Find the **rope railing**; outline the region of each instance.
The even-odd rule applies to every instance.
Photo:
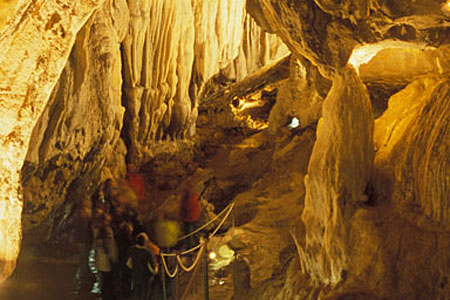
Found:
[[[198,244],[198,245],[192,248],[187,250],[180,253],[165,253],[161,252],[161,255],[167,257],[176,257],[178,255],[184,255],[194,251],[198,249],[202,246],[202,244]]]
[[[206,253],[208,240],[214,237],[215,235],[220,229],[233,211],[234,203],[230,203],[226,208],[211,220],[196,230],[178,239],[180,241],[202,230],[218,219],[220,216],[225,215],[213,232],[205,239],[200,237],[200,244],[192,248],[180,253],[165,253],[161,252],[160,254],[164,270],[162,274],[166,273],[171,278],[175,278],[179,270],[178,266],[187,273],[193,271],[188,284],[181,298],[183,300],[187,297],[187,294],[191,287],[197,272],[200,259],[203,255],[205,258],[205,299],[209,299],[208,284],[208,265]],[[199,250],[194,261],[190,267],[186,267],[182,261],[181,256],[188,254],[199,249]],[[171,273],[168,268],[165,257],[176,257],[177,264],[174,271]],[[232,234],[234,239],[234,214],[232,220],[232,224],[233,230]],[[165,289],[164,278],[163,280],[163,292],[165,297],[166,293]]]
[[[196,266],[199,261],[199,260],[205,249],[206,244],[204,243],[203,243],[193,263],[190,267],[186,267],[183,263],[179,254],[178,256],[177,254],[176,258],[180,266],[185,272],[189,272],[193,270]]]
[[[232,203],[229,205],[229,209],[225,216],[213,232],[213,233],[209,235],[209,239],[211,239],[219,230],[225,222],[231,213],[234,207],[234,203]],[[223,212],[222,210],[221,214]]]
[[[161,257],[162,263],[166,273],[170,278],[173,278],[177,275],[178,271],[178,264],[177,264],[173,273],[172,274],[169,270],[166,262],[164,256],[161,255]]]
[[[214,222],[229,209],[230,209],[230,212],[234,206],[234,203],[231,203],[217,215],[212,219],[200,227],[193,231],[179,238],[178,237],[178,241],[181,241],[201,231],[207,227]]]
[[[182,295],[181,300],[187,299],[186,298],[188,293],[193,283],[195,277],[197,273],[199,264],[197,263],[194,268],[193,273],[192,271],[191,277],[187,285],[183,294]],[[202,247],[200,252],[202,252],[204,251],[206,247]],[[200,256],[201,258],[201,255]]]
[[[178,264],[179,264],[184,271],[189,272],[193,270],[196,266],[200,260],[201,254],[205,250],[207,241],[205,241],[192,248],[187,250],[180,253],[167,253],[161,252],[162,263],[167,274],[170,278],[174,278],[178,271]],[[224,217],[213,232],[207,237],[210,239],[218,232],[225,222],[231,213],[234,207],[234,203],[230,203],[228,206],[213,219],[196,230],[178,239],[179,241],[202,230],[202,229],[206,227],[216,220],[226,212]],[[193,264],[189,267],[184,266],[180,257],[187,254],[197,250],[197,249],[201,249],[200,250]],[[174,272],[171,273],[168,268],[164,257],[176,257],[178,263]]]

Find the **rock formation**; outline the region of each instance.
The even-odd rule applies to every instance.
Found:
[[[204,1],[129,1],[131,17],[130,30],[123,43],[125,105],[127,109],[124,123],[125,129],[125,140],[129,149],[129,161],[145,161],[155,155],[153,146],[156,141],[185,138],[194,135],[200,96],[203,92],[205,83],[220,71],[225,69],[229,76],[236,80],[240,80],[267,64],[285,55],[287,51],[279,39],[262,31],[245,11],[245,1],[230,1],[226,0]]]
[[[124,109],[121,104],[122,66],[120,55],[120,42],[124,39],[129,20],[127,1],[108,1],[91,17],[78,34],[72,51],[52,94],[33,131],[30,142],[33,146],[29,148],[21,175],[24,188],[24,229],[27,230],[41,223],[66,198],[70,206],[90,197],[96,187],[92,181],[100,181],[102,168],[121,143],[119,137],[121,132]],[[115,166],[116,170],[122,168],[118,173],[124,173],[124,163]]]
[[[438,46],[447,42],[448,27],[439,1],[419,2],[403,7],[401,1],[379,2],[353,2],[307,1],[295,4],[288,1],[248,1],[252,14],[262,27],[279,35],[295,55],[304,57],[317,67],[322,75],[332,80],[333,85],[323,105],[322,114],[317,130],[317,136],[305,181],[306,190],[305,205],[302,216],[303,224],[297,225],[296,237],[301,273],[306,274],[312,297],[336,297],[345,295],[363,299],[373,297],[413,298],[425,295],[417,289],[409,290],[404,286],[418,284],[429,288],[433,281],[427,272],[423,277],[407,277],[405,272],[396,273],[397,268],[410,270],[431,260],[441,275],[448,272],[449,264],[440,251],[431,252],[411,266],[404,260],[395,263],[391,252],[404,253],[404,248],[397,243],[387,244],[382,240],[396,241],[403,239],[410,246],[428,234],[423,232],[412,234],[411,227],[417,226],[435,231],[428,233],[430,239],[436,238],[445,246],[449,241],[441,232],[446,225],[447,207],[448,168],[444,157],[448,156],[446,137],[448,133],[445,108],[440,99],[446,98],[446,79],[420,79],[390,100],[388,109],[377,123],[376,139],[378,146],[374,169],[375,179],[371,182],[373,161],[372,134],[373,119],[367,92],[354,71],[344,69],[354,48],[362,42],[369,43],[392,38],[401,39],[414,44],[402,49],[390,49],[367,53],[374,60],[367,64],[363,63],[358,69],[363,80],[402,86],[414,80],[421,74],[447,74],[446,55],[439,55],[440,50],[415,50],[414,41],[425,41],[428,46]],[[389,213],[388,221],[377,212],[363,208],[372,205],[374,200],[398,207]],[[425,129],[424,118],[438,118],[442,123],[435,129]],[[411,107],[411,102],[401,102],[412,92],[418,103]],[[398,230],[399,222],[393,222],[393,216],[409,219]],[[372,262],[367,261],[377,250],[383,259]],[[280,300],[297,287],[287,286],[280,296]],[[432,298],[439,298],[445,291],[433,289]],[[395,72],[383,64],[393,64],[395,59]],[[362,275],[370,269],[375,275]],[[431,109],[431,102],[436,103],[436,111]],[[414,255],[425,255],[420,249]],[[421,135],[427,130],[427,137]],[[366,248],[358,250],[358,245]],[[342,71],[346,80],[342,80]]]
[[[413,82],[403,90],[391,97],[388,109],[375,123],[375,144],[377,151],[375,163],[376,169],[376,180],[380,199],[389,199],[399,212],[412,223],[418,226],[439,232],[449,232],[449,178],[448,174],[449,166],[448,156],[450,127],[448,110],[449,100],[449,85],[448,78],[436,75],[423,77]]]
[[[0,216],[0,242],[2,246],[0,252],[0,281],[13,271],[18,253],[21,236],[21,222],[22,202],[20,183],[20,170],[25,158],[32,129],[44,108],[52,90],[55,85],[69,54],[77,33],[87,19],[103,1],[84,1],[80,3],[74,3],[70,1],[32,1],[21,3],[17,16],[2,33],[0,40],[0,48],[4,49],[0,59],[2,80],[0,84],[1,101],[0,110],[1,117],[0,130],[0,156],[2,164],[2,171],[0,177],[0,193],[1,197]]]
[[[101,181],[109,173],[121,176],[125,171],[125,160],[137,163],[147,161],[159,153],[168,153],[172,155],[181,149],[180,142],[171,142],[171,138],[182,138],[195,132],[195,124],[199,95],[189,91],[195,85],[199,94],[206,81],[222,69],[227,68],[235,78],[240,78],[283,56],[287,51],[279,39],[262,31],[245,11],[245,2],[234,2],[220,1],[203,3],[156,1],[143,2],[107,1],[103,7],[89,19],[78,35],[70,56],[46,107],[34,129],[30,144],[34,145],[28,152],[22,172],[22,183],[24,187],[24,221],[27,230],[41,225],[51,213],[50,229],[63,216],[64,212],[78,202],[89,197],[97,187],[91,183]],[[108,171],[101,173],[104,166],[108,167]],[[204,18],[210,18],[207,27]],[[220,22],[216,20],[216,15],[220,16]]]

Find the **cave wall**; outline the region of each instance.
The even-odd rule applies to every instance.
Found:
[[[0,281],[4,280],[14,269],[21,241],[21,227],[22,195],[20,185],[20,170],[26,155],[32,130],[44,107],[69,55],[77,33],[92,13],[104,1],[85,1],[78,3],[70,1],[32,1],[20,3],[16,16],[2,32],[0,38],[0,47],[3,51],[0,57],[0,73],[2,77],[0,84],[0,151],[1,168],[0,177],[0,249]]]
[[[23,225],[25,231],[42,222],[56,205],[60,204],[65,198],[74,203],[87,199],[96,187],[93,182],[100,180],[102,168],[108,158],[114,154],[116,145],[120,146],[120,135],[124,110],[121,104],[122,66],[120,55],[120,42],[124,39],[129,20],[129,13],[126,0],[108,1],[91,17],[78,34],[73,49],[47,104],[34,129],[30,141],[30,145],[21,174],[24,193]],[[122,163],[122,173],[124,168]]]
[[[323,104],[322,115],[317,128],[317,139],[315,143],[308,168],[308,173],[305,179],[306,196],[302,219],[306,228],[300,259],[303,270],[311,276],[312,280],[322,281],[326,284],[334,284],[343,279],[342,271],[347,269],[350,254],[348,248],[349,240],[347,224],[346,220],[353,214],[354,207],[360,203],[366,201],[364,193],[370,174],[373,162],[373,115],[368,92],[353,68],[345,68],[342,74],[336,75],[331,89]]]
[[[438,231],[447,232],[450,228],[449,192],[450,183],[448,173],[450,168],[449,161],[450,140],[449,87],[448,77],[428,75],[414,81],[401,91],[390,98],[388,110],[375,122],[375,142],[377,153],[375,162],[376,170],[375,176],[379,193],[382,199],[389,199],[398,211],[406,218],[418,226]]]
[[[101,179],[104,165],[115,175],[123,174],[125,160],[141,163],[152,158],[157,151],[176,151],[180,140],[193,135],[201,96],[206,82],[221,71],[238,80],[286,53],[279,39],[262,31],[266,30],[280,37],[293,54],[290,77],[281,90],[292,104],[279,102],[279,113],[297,104],[303,114],[311,95],[323,103],[305,117],[299,115],[305,126],[319,118],[317,136],[305,180],[306,195],[304,207],[295,237],[299,259],[289,267],[289,277],[302,280],[287,280],[279,294],[280,300],[301,297],[337,298],[341,296],[402,298],[447,297],[450,293],[447,275],[450,268],[447,252],[449,248],[448,161],[448,55],[449,25],[440,1],[326,1],[251,0],[243,1],[129,1],[109,0],[86,24],[77,36],[76,45],[72,48],[76,34],[99,3],[71,4],[35,1],[23,6],[18,18],[0,37],[0,46],[8,52],[2,59],[0,73],[7,75],[1,86],[1,156],[3,164],[9,167],[0,175],[2,202],[0,219],[2,252],[1,257],[2,279],[13,269],[20,239],[21,192],[19,188],[19,168],[25,160],[22,172],[24,203],[24,225],[29,229],[42,223],[61,201],[75,202],[90,194],[95,187],[91,183]],[[355,47],[387,39],[397,39],[413,43],[419,42],[437,50],[382,50],[377,59],[394,63],[401,55],[400,68],[379,68],[377,61],[354,68],[347,63]],[[374,147],[372,137],[374,122],[365,82],[390,83],[395,76],[408,86],[390,99],[388,110],[375,122]],[[333,82],[331,91],[317,85],[315,72]],[[273,118],[276,129],[282,125],[281,117],[296,114],[292,111]]]

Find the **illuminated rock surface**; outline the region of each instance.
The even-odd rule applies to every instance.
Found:
[[[119,136],[121,132],[124,109],[121,105],[122,66],[120,56],[120,43],[124,38],[129,20],[128,6],[124,0],[109,1],[95,13],[79,32],[74,46],[65,67],[31,136],[30,145],[22,172],[22,183],[24,187],[24,228],[27,230],[42,223],[55,206],[61,203],[66,198],[72,204],[88,198],[95,188],[91,180],[101,180],[101,171],[106,159],[120,146]],[[123,164],[114,166],[123,173],[126,169]]]
[[[18,16],[2,33],[0,40],[0,47],[3,51],[0,61],[1,67],[0,72],[2,79],[0,84],[1,98],[0,113],[2,117],[0,136],[2,171],[0,177],[0,193],[1,197],[0,216],[0,241],[1,245],[0,256],[0,280],[4,280],[13,270],[18,253],[21,233],[21,213],[22,209],[19,173],[25,157],[31,132],[47,101],[53,87],[66,61],[77,32],[89,16],[103,1],[85,1],[81,3],[45,1],[36,1],[32,3],[22,3]]]
[[[211,180],[204,196],[218,211],[231,201],[236,202],[234,241],[230,230],[213,243],[229,243],[240,257],[241,291],[225,275],[225,285],[213,284],[212,291],[217,298],[229,299],[234,287],[235,299],[441,299],[450,297],[449,273],[450,269],[449,150],[449,3],[441,0],[302,1],[274,0],[108,0],[90,17],[99,3],[68,4],[50,1],[23,1],[22,9],[0,37],[0,48],[7,50],[0,58],[0,154],[3,170],[0,174],[0,281],[13,270],[21,236],[20,223],[23,193],[23,220],[26,236],[35,241],[54,240],[60,221],[82,200],[90,197],[107,176],[124,177],[126,162],[139,163],[152,189],[152,201],[176,206],[177,188],[191,177]],[[201,277],[189,299],[198,299],[201,294]],[[2,13],[14,6],[14,1],[1,1]],[[295,117],[299,126],[288,125]],[[0,14],[0,27],[5,18]],[[158,210],[145,217],[152,218]]]
[[[381,198],[389,199],[403,215],[418,226],[446,232],[450,229],[450,205],[449,190],[450,184],[449,169],[450,129],[449,100],[450,94],[448,77],[436,76],[430,77],[424,77],[415,81],[390,99],[388,110],[375,122],[375,143],[377,151],[377,155],[375,160],[377,185]]]

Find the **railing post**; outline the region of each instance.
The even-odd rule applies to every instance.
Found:
[[[161,268],[162,274],[162,280],[163,296],[163,300],[167,300],[166,286],[165,277],[165,272],[164,268],[165,267]]]
[[[205,265],[204,270],[205,273],[204,278],[204,294],[205,300],[209,300],[209,285],[208,262],[208,256],[207,239],[205,243],[204,257],[204,261]]]

